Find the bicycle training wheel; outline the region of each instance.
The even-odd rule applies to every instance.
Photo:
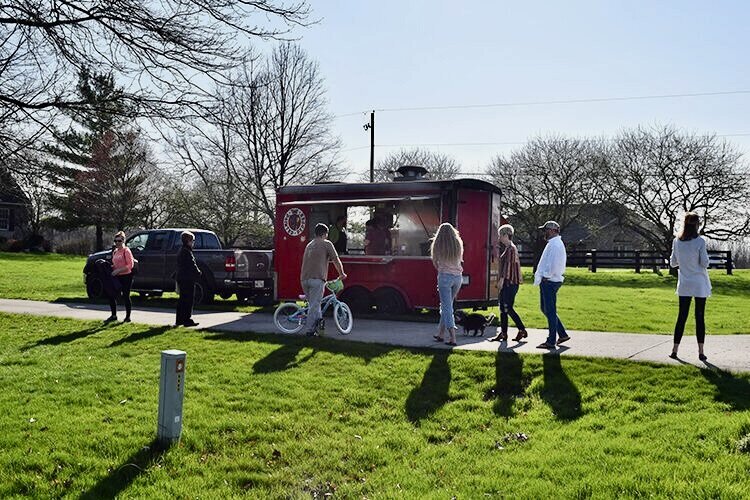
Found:
[[[302,311],[304,309],[295,303],[282,303],[277,308],[274,314],[274,323],[278,329],[285,333],[296,333],[303,329],[306,318]]]
[[[343,302],[339,302],[334,306],[334,310],[333,314],[335,323],[340,333],[345,335],[351,332],[353,325],[353,317],[349,306]]]

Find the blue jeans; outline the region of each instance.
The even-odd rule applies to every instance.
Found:
[[[455,328],[455,323],[453,303],[460,289],[462,282],[462,276],[443,273],[438,273],[437,280],[440,303],[440,321],[439,326],[442,328]]]
[[[318,320],[322,319],[321,308],[321,301],[323,297],[325,289],[325,281],[320,279],[308,279],[301,282],[302,288],[309,306],[308,310],[308,314],[306,322],[307,328],[307,333],[311,333],[316,332]]]
[[[556,305],[557,293],[563,282],[542,281],[540,285],[540,302],[541,310],[547,319],[548,325],[549,335],[546,342],[551,345],[555,345],[556,341],[556,337],[563,338],[568,336],[563,324],[557,314],[556,309]]]

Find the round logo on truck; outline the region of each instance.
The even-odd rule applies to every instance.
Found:
[[[306,219],[304,214],[300,208],[291,208],[284,215],[283,223],[285,231],[291,236],[299,236],[304,231],[306,223]]]

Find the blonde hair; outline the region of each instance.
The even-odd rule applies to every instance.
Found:
[[[121,237],[122,237],[124,241],[126,239],[126,235],[125,235],[124,231],[117,231],[119,232],[115,233],[114,238]]]
[[[439,227],[435,235],[432,240],[430,249],[433,262],[437,264],[439,262],[454,262],[462,260],[463,256],[463,243],[458,230],[449,223],[442,223]]]
[[[514,229],[512,225],[508,224],[503,224],[505,225],[501,225],[498,229],[498,235],[502,235],[503,234],[507,235],[510,239],[512,239],[514,234]]]

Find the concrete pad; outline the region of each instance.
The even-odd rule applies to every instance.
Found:
[[[356,318],[351,335],[341,336],[329,318],[325,336],[335,338],[340,337],[347,340],[416,348],[452,349],[471,351],[498,351],[537,354],[550,352],[565,356],[584,356],[626,359],[676,365],[689,363],[702,368],[720,369],[735,372],[750,372],[750,335],[723,335],[707,336],[706,343],[707,364],[697,359],[697,346],[693,337],[688,334],[683,338],[678,361],[668,358],[672,344],[672,335],[576,331],[568,331],[572,339],[552,352],[535,348],[546,339],[546,330],[528,329],[529,337],[520,342],[489,342],[496,333],[495,327],[487,328],[484,337],[464,336],[459,329],[456,348],[435,341],[433,337],[437,330],[436,324]],[[4,312],[92,320],[102,320],[109,316],[108,305],[81,303],[59,303],[6,299],[0,299],[0,311]],[[196,311],[192,318],[200,324],[198,328],[218,331],[272,333],[285,336],[274,327],[272,314],[207,311]],[[133,308],[132,319],[137,323],[152,325],[173,325],[175,320],[175,310],[139,306]],[[516,335],[513,328],[509,337]],[[124,312],[120,311],[120,318],[124,317]]]

